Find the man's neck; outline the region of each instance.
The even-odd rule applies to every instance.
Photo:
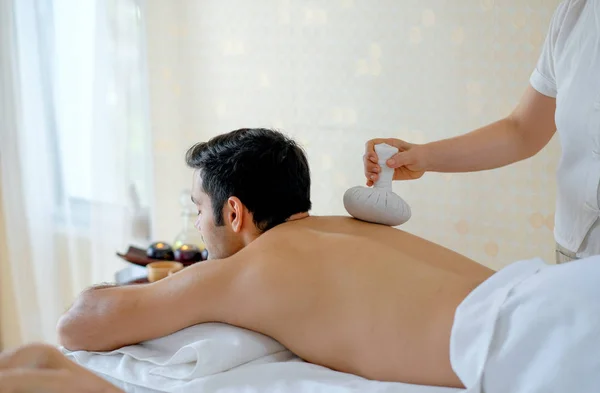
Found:
[[[301,213],[297,213],[291,216],[286,220],[287,222],[292,221],[293,221],[309,217],[309,213],[307,212],[303,212]]]

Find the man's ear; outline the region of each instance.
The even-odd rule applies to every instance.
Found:
[[[234,232],[239,233],[242,229],[244,224],[245,214],[246,207],[242,203],[237,197],[230,197],[227,201],[226,206],[225,213],[224,211],[225,220],[230,226]]]

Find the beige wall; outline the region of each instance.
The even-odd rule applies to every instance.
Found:
[[[156,0],[147,2],[152,122],[155,148],[156,202],[160,208],[155,214],[155,238],[171,240],[179,229],[178,193],[189,184],[189,171],[184,167],[183,154],[190,144],[238,127],[270,126],[281,128],[303,143],[309,155],[314,181],[313,192],[314,214],[345,214],[341,201],[344,190],[363,181],[361,158],[364,142],[371,137],[394,136],[418,143],[456,135],[506,115],[516,103],[535,64],[557,0],[403,0],[312,0],[226,0]],[[551,262],[553,255],[554,170],[560,151],[556,139],[536,158],[498,171],[473,174],[430,174],[418,182],[396,183],[395,188],[413,207],[413,218],[403,228],[452,248],[494,268],[524,258],[540,255]]]

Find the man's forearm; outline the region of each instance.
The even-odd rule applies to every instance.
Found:
[[[439,172],[466,172],[487,170],[502,167],[527,158],[537,152],[529,147],[518,128],[516,121],[506,118],[466,134],[455,137],[426,144],[422,146],[428,161],[424,163],[426,171]]]
[[[228,322],[237,315],[241,297],[239,293],[245,279],[247,270],[244,258],[230,258],[223,260],[212,260],[191,266],[176,274],[154,283],[96,289],[92,288],[82,293],[73,306],[59,321],[59,336],[62,345],[71,350],[108,351],[164,336],[198,323],[213,322]]]

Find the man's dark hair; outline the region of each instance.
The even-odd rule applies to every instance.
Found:
[[[211,198],[216,225],[224,225],[223,208],[228,197],[235,196],[246,206],[253,215],[254,222],[259,230],[266,231],[284,222],[294,214],[311,210],[310,191],[310,172],[307,159],[303,150],[296,142],[277,131],[261,128],[246,128],[229,132],[192,146],[186,153],[187,166],[201,171],[203,191]]]

